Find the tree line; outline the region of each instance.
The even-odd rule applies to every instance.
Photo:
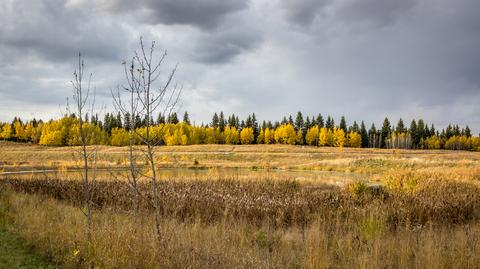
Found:
[[[149,122],[154,124],[152,128],[152,134],[158,145],[224,144],[278,144],[347,147],[380,148],[424,149],[480,150],[480,137],[473,137],[469,127],[461,128],[457,125],[450,125],[438,131],[433,124],[429,125],[421,119],[411,121],[408,127],[401,118],[394,126],[387,117],[379,129],[374,123],[367,129],[363,120],[358,124],[355,120],[351,125],[347,125],[346,119],[343,115],[337,125],[333,117],[329,116],[325,118],[321,115],[304,117],[299,111],[294,119],[291,115],[286,116],[280,121],[263,121],[259,123],[254,113],[241,120],[234,114],[226,117],[223,112],[214,113],[211,122],[207,124],[195,125],[191,123],[188,112],[184,113],[181,121],[176,112],[165,115],[159,113],[156,119],[150,118]],[[25,122],[15,117],[11,123],[5,122],[0,124],[0,139],[13,141],[37,143],[43,145],[56,146],[79,145],[78,131],[76,131],[78,120],[75,115],[65,115],[63,118],[46,122],[34,120]],[[137,116],[133,118],[127,113],[123,116],[119,113],[106,113],[102,121],[97,115],[85,115],[83,127],[86,131],[96,133],[88,144],[101,144],[117,146],[125,146],[129,144],[129,129],[134,128],[141,134],[147,123],[147,119]],[[140,140],[135,142],[140,145]]]

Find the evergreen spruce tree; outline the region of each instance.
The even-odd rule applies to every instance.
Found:
[[[257,139],[259,132],[259,128],[255,113],[253,113],[251,118],[253,131],[254,133],[254,141],[257,141]]]
[[[274,126],[271,121],[268,121],[267,124],[267,128],[272,129],[273,129]],[[278,123],[277,121],[276,123]]]
[[[139,128],[143,127],[143,123],[141,117],[137,114],[135,118],[135,127],[136,129]]]
[[[233,113],[230,117],[229,115],[228,124],[229,126],[237,128],[235,119],[235,115]]]
[[[294,126],[296,131],[301,130],[303,128],[304,122],[303,116],[301,112],[299,111],[296,116],[296,118]]]
[[[130,130],[131,118],[130,114],[127,112],[126,114],[125,112],[124,121],[125,124],[124,125],[126,130],[128,131]]]
[[[309,130],[308,129],[313,126],[311,126],[312,124],[309,117],[308,115],[305,120],[304,127],[303,129]]]
[[[179,122],[176,112],[174,112],[170,114],[168,118],[168,123],[173,124],[177,124]]]
[[[210,126],[214,128],[215,129],[217,129],[219,126],[219,118],[216,112],[215,112],[213,116],[212,121]]]
[[[448,139],[454,135],[453,126],[452,128],[451,124],[449,124],[446,129],[445,132],[445,138]]]
[[[390,123],[387,117],[384,120],[381,131],[381,140],[380,147],[385,148],[386,148],[386,142],[389,137],[391,132],[391,128]]]
[[[324,128],[325,126],[323,116],[320,114],[318,114],[316,121],[319,128]]]
[[[189,116],[187,111],[186,110],[183,116],[183,123],[187,124],[188,125],[192,124],[190,122]]]
[[[397,133],[402,133],[406,132],[406,129],[402,118],[400,118],[397,124],[395,131]]]
[[[111,125],[111,118],[109,113],[106,113],[104,116],[104,131],[109,134],[110,134],[112,128]]]
[[[262,130],[265,130],[267,128],[267,124],[266,121],[263,121],[261,127]]]
[[[418,135],[417,124],[415,120],[413,119],[410,125],[409,132],[410,135],[412,140],[412,144],[413,148],[417,148],[419,144],[420,139],[419,139]]]
[[[163,113],[159,113],[157,119],[157,125],[164,124],[166,123],[164,115],[161,114]]]
[[[468,125],[465,127],[464,134],[466,137],[471,137],[472,135],[471,136],[471,131]]]
[[[246,120],[245,122],[245,126],[243,127],[252,127],[252,119],[250,115],[248,115]]]
[[[280,122],[276,121],[275,122],[273,126],[273,129],[277,129],[280,125]]]
[[[360,133],[360,129],[357,122],[355,121],[354,121],[352,126],[351,127],[349,131],[354,132]]]
[[[363,120],[361,123],[360,129],[360,133],[362,140],[362,147],[366,148],[366,147],[370,146],[368,144],[368,134]]]
[[[429,128],[427,123],[425,123],[425,138],[427,138],[431,137],[432,133],[430,129],[431,128]]]
[[[293,127],[294,123],[293,119],[291,115],[289,115],[288,123],[292,125]]]
[[[225,120],[223,111],[221,111],[219,117],[218,125],[219,127],[220,132],[223,132],[225,128]]]
[[[431,124],[430,131],[430,136],[432,136],[436,135],[436,131],[434,126],[435,125]]]
[[[328,129],[333,129],[335,128],[335,124],[333,118],[329,116],[328,114],[327,119],[325,126]]]
[[[419,140],[425,139],[426,134],[425,130],[425,126],[426,126],[423,120],[424,119],[419,119],[417,123],[417,137],[419,142],[421,141]]]
[[[442,140],[446,140],[446,136],[445,129],[442,129],[439,135],[438,135]],[[437,132],[438,134],[438,131]]]
[[[346,121],[344,116],[342,114],[340,121],[340,123],[339,128],[343,130],[346,135],[347,133],[347,126]]]
[[[368,132],[369,142],[368,141],[369,147],[374,148],[379,147],[378,142],[378,137],[376,128],[374,123],[372,123],[371,127]]]
[[[123,128],[122,119],[120,112],[118,112],[116,118],[116,122],[115,127],[118,128]]]
[[[458,125],[455,125],[454,130],[454,135],[456,136],[460,136],[461,135],[460,128]]]

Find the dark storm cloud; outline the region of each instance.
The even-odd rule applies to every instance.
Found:
[[[245,13],[248,6],[248,0],[201,0],[197,1],[183,0],[145,0],[137,1],[118,0],[114,1],[105,1],[98,6],[107,12],[115,14],[130,14],[133,21],[145,25],[171,25],[190,26],[200,30],[198,33],[192,32],[190,38],[196,41],[189,45],[191,51],[188,53],[193,60],[203,63],[210,64],[221,64],[229,62],[236,56],[256,47],[259,43],[261,38],[258,32],[248,26],[250,18],[245,19],[244,17],[250,15]]]
[[[106,9],[115,12],[130,12],[133,10],[139,11],[146,16],[139,16],[140,20],[153,24],[161,24],[172,25],[176,24],[185,25],[190,25],[206,29],[215,28],[226,15],[245,9],[248,4],[246,0],[197,0],[193,1],[189,0],[142,0],[138,1],[124,0],[117,0],[105,4]]]
[[[192,58],[200,62],[211,64],[221,64],[229,62],[236,56],[255,48],[261,42],[261,37],[256,33],[250,29],[243,29],[241,30],[233,28],[235,29],[223,30],[213,34],[209,34],[199,38],[193,51],[192,52]]]
[[[185,89],[184,108],[191,112],[192,120],[209,122],[210,112],[222,110],[242,115],[255,111],[260,119],[274,119],[301,110],[310,115],[319,112],[337,117],[345,113],[349,121],[364,119],[378,124],[387,115],[394,123],[402,116],[407,122],[412,117],[424,117],[426,121],[441,126],[450,122],[473,125],[474,130],[480,130],[480,56],[480,2],[476,0],[253,0],[246,1],[228,0],[141,0],[137,1],[117,0],[2,0],[0,4],[0,109],[0,120],[10,119],[22,107],[31,114],[39,110],[57,115],[58,107],[72,93],[68,83],[74,67],[76,51],[81,50],[85,55],[89,69],[94,73],[100,100],[109,105],[108,89],[123,82],[120,60],[131,56],[141,35],[147,40],[156,40],[160,47],[169,50],[168,60],[179,64],[178,76]]]
[[[126,51],[129,38],[126,31],[117,22],[98,16],[90,9],[85,9],[78,6],[73,1],[51,0],[32,1],[20,0],[11,1],[7,0],[0,3],[0,79],[3,83],[0,87],[0,98],[13,101],[26,107],[43,106],[45,110],[59,112],[59,105],[65,105],[67,97],[71,96],[71,91],[69,82],[75,66],[75,61],[79,51],[86,57],[87,67],[91,63],[95,63],[97,72],[101,72],[98,67],[107,63],[118,65]],[[9,113],[15,110],[11,109],[2,113]],[[105,88],[98,92],[109,91]],[[102,84],[101,79],[98,84]]]
[[[124,48],[124,31],[115,23],[102,23],[101,19],[94,17],[90,10],[83,10],[68,6],[66,1],[60,0],[49,0],[33,1],[20,0],[3,2],[0,12],[0,44],[14,49],[22,54],[29,53],[34,53],[51,61],[63,61],[71,58],[72,52],[80,50],[94,58],[105,60],[116,59]]]
[[[445,119],[462,123],[474,122],[478,128],[479,117],[458,108],[459,104],[468,100],[478,100],[480,96],[480,54],[476,53],[476,48],[480,47],[480,2],[472,0],[448,1],[415,0],[399,1],[388,0],[334,1],[318,6],[312,6],[309,0],[293,2],[294,7],[303,8],[309,12],[307,18],[314,18],[300,28],[296,27],[291,29],[302,33],[302,41],[295,40],[289,51],[309,51],[304,56],[301,52],[293,56],[295,65],[303,65],[303,69],[308,75],[300,74],[310,85],[305,91],[327,96],[333,103],[342,104],[346,98],[359,100],[348,105],[347,111],[356,111],[371,118],[375,115],[411,116],[420,117],[424,115],[435,121],[445,123]],[[285,18],[295,24],[299,24],[294,15],[296,8],[287,10]],[[442,109],[460,111],[446,116],[441,114]],[[362,108],[354,109],[360,102],[368,103]],[[320,88],[314,85],[329,85]],[[336,91],[333,95],[329,89]]]

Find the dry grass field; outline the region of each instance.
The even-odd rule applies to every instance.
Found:
[[[215,145],[160,147],[157,152],[159,166],[162,228],[166,236],[161,243],[156,241],[148,182],[139,182],[144,196],[137,211],[132,208],[132,193],[125,179],[125,171],[118,168],[127,165],[127,148],[98,147],[98,181],[91,198],[94,204],[93,243],[88,244],[85,238],[85,218],[81,212],[82,198],[79,165],[73,147],[44,147],[36,145],[0,143],[1,194],[0,199],[0,224],[2,228],[20,235],[39,253],[68,268],[85,268],[92,264],[99,268],[480,268],[480,153],[459,151],[352,149],[261,145],[239,146]],[[53,169],[57,172],[30,172]],[[9,172],[31,171],[24,173]]]

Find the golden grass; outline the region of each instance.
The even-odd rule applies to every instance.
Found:
[[[175,218],[163,217],[162,227],[167,236],[165,242],[159,246],[154,237],[153,219],[147,212],[134,216],[124,211],[105,209],[95,212],[94,223],[93,245],[86,245],[84,236],[85,218],[78,209],[53,199],[31,194],[21,194],[8,191],[1,196],[0,219],[8,221],[4,226],[22,234],[37,251],[47,255],[68,268],[86,267],[91,261],[99,268],[324,268],[478,268],[480,261],[480,226],[477,222],[448,226],[433,223],[397,226],[394,231],[380,210],[360,210],[356,217],[344,218],[338,216],[327,219],[319,216],[307,226],[295,226],[283,228],[275,228],[268,225],[253,226],[244,220],[223,218],[216,222],[207,224],[201,221],[182,222]]]
[[[112,174],[124,178],[121,171],[101,171],[94,195],[94,245],[87,245],[85,238],[85,219],[78,207],[82,202],[79,174],[69,172],[78,165],[73,154],[74,148],[56,148],[0,142],[0,168],[6,171],[46,168],[60,168],[58,173],[45,174],[12,175],[0,177],[0,225],[21,234],[37,251],[48,255],[68,268],[84,268],[92,262],[100,268],[451,268],[480,268],[480,153],[468,152],[322,148],[275,145],[238,146],[214,145],[159,147],[158,161],[161,165],[162,228],[165,232],[165,240],[162,245],[156,241],[151,207],[148,202],[150,189],[145,181],[140,184],[145,197],[138,212],[132,211],[132,195],[125,180],[114,180]],[[99,147],[99,166],[113,168],[125,164],[126,148]],[[379,182],[380,186],[371,186],[370,182]]]
[[[157,149],[157,161],[164,167],[197,167],[220,168],[225,167],[318,170],[368,173],[377,174],[405,168],[410,168],[414,169],[427,167],[447,169],[453,167],[480,167],[480,153],[476,152],[427,150],[399,150],[377,149],[331,148],[279,145],[241,145],[237,146],[225,145],[193,145],[191,146],[181,146],[161,147]],[[78,167],[78,164],[75,147],[51,147],[1,142],[0,147],[0,166],[6,171],[36,168]],[[121,165],[126,163],[127,147],[120,147],[98,146],[98,167],[109,167]]]

